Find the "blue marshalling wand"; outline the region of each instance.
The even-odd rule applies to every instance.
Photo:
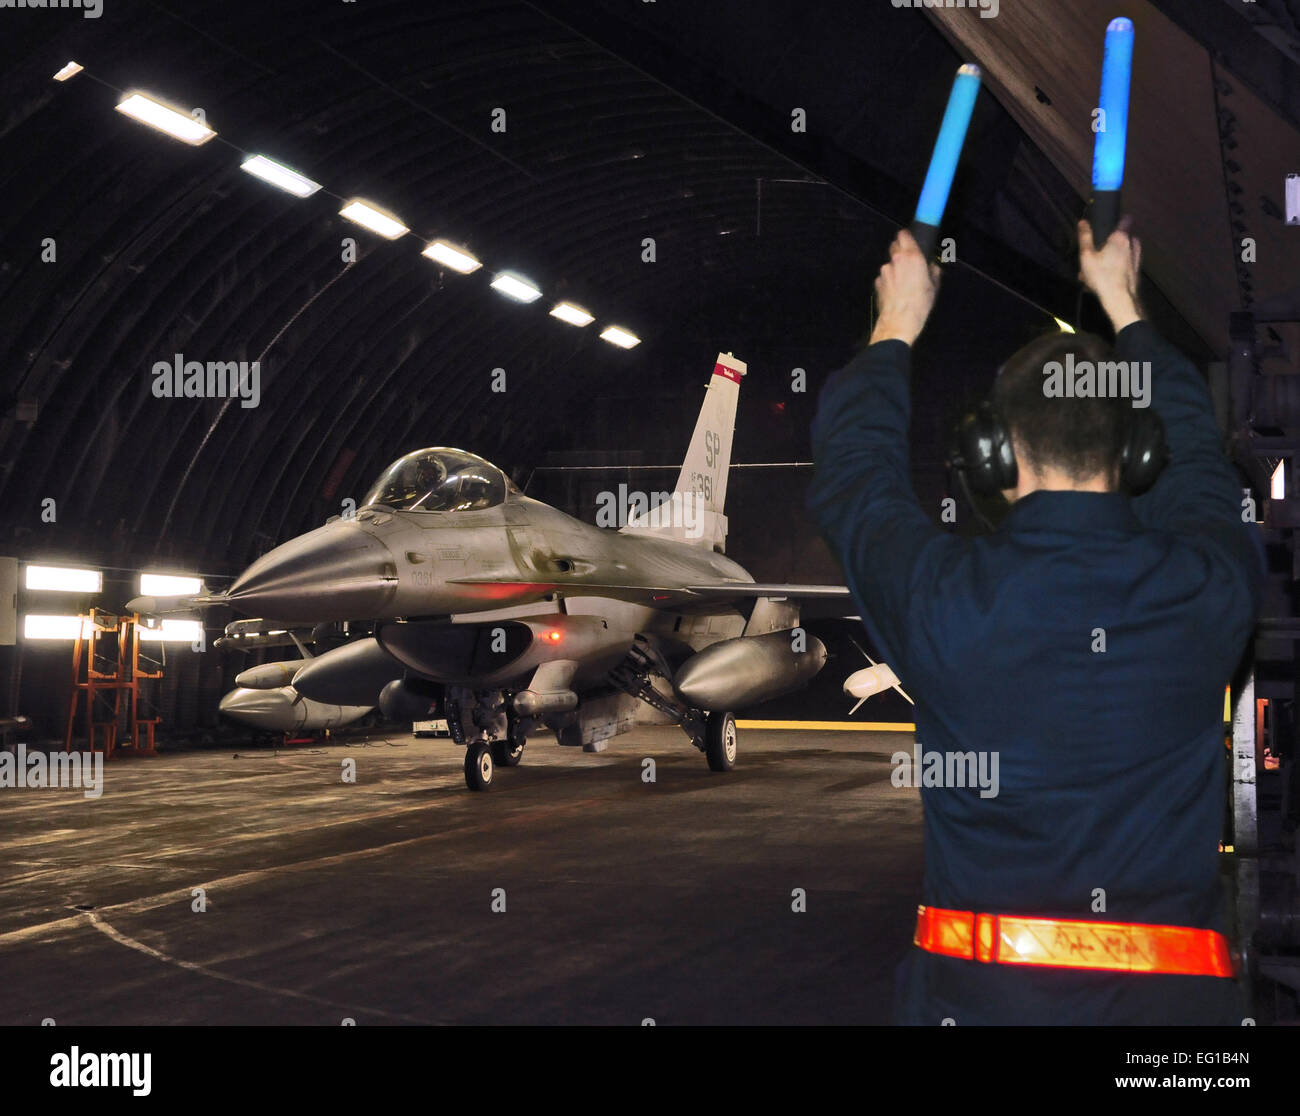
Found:
[[[964,64],[957,71],[910,231],[927,257],[933,255],[937,244],[939,228],[947,202],[980,85],[981,71],[975,64]]]
[[[1109,23],[1106,31],[1099,106],[1100,114],[1096,127],[1092,175],[1092,195],[1089,206],[1089,216],[1095,245],[1099,250],[1117,225],[1121,209],[1121,192],[1124,175],[1134,37],[1133,23],[1128,18],[1116,18]]]

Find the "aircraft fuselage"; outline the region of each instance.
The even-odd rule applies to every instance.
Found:
[[[480,510],[396,511],[380,506],[363,507],[354,518],[335,520],[279,546],[255,562],[228,590],[227,599],[238,609],[272,620],[328,621],[464,614],[538,602],[557,594],[567,599],[582,596],[611,598],[660,609],[706,606],[707,601],[684,587],[723,580],[745,583],[754,580],[738,563],[703,546],[641,532],[623,532],[595,527],[521,494],[513,492],[501,505]]]

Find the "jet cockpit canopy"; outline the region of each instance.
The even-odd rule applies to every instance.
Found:
[[[400,458],[387,469],[365,496],[363,505],[383,505],[394,510],[442,512],[485,509],[503,503],[513,486],[500,469],[480,457],[454,448],[434,447],[415,451]]]

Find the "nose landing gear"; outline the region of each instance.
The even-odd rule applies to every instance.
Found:
[[[463,687],[449,687],[445,699],[445,709],[449,729],[456,742],[467,746],[464,767],[466,783],[470,790],[483,791],[490,789],[496,768],[516,767],[520,762],[528,733],[535,723],[532,719],[517,716],[509,706],[509,694],[498,691],[473,691]]]
[[[495,769],[492,745],[486,740],[473,740],[467,745],[464,768],[466,783],[470,790],[485,791],[491,788]]]

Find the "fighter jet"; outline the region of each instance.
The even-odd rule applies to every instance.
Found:
[[[208,598],[271,622],[374,621],[374,636],[321,655],[295,673],[292,687],[312,700],[337,702],[382,689],[381,710],[392,719],[423,720],[439,707],[457,744],[466,746],[465,781],[475,791],[491,787],[496,766],[515,766],[530,734],[545,725],[562,744],[601,752],[610,738],[632,727],[638,703],[646,703],[678,723],[715,772],[732,770],[738,753],[734,711],[798,687],[816,675],[827,659],[824,644],[800,627],[799,599],[850,597],[843,586],[760,584],[724,552],[727,523],[724,510],[738,395],[746,364],[719,353],[675,489],[660,494],[604,492],[595,527],[523,494],[498,467],[471,453],[443,446],[416,450],[397,459],[370,488],[353,518],[337,518],[274,549],[254,562],[224,593]]]

